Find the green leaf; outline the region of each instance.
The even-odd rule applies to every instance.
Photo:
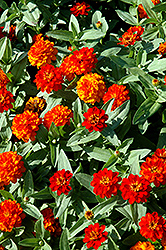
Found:
[[[78,219],[76,223],[69,229],[70,238],[69,239],[73,238],[74,236],[83,230],[91,224],[91,221],[85,220],[87,219],[83,216],[82,218]]]
[[[120,18],[125,22],[131,25],[138,25],[137,19],[127,12],[119,10],[116,10],[117,13]]]
[[[143,123],[146,120],[156,112],[157,112],[159,108],[161,108],[162,105],[154,101],[149,98],[145,100],[140,106],[136,112],[133,118],[133,124],[135,125],[139,123]]]
[[[157,19],[157,15],[152,9],[154,6],[151,0],[142,0],[142,4],[147,13],[148,16],[152,18]]]
[[[32,196],[30,195],[34,193],[34,187],[33,178],[32,174],[30,170],[28,170],[24,178],[23,193],[23,197]]]
[[[163,3],[160,3],[153,7],[152,10],[154,10],[156,12],[161,12],[159,11],[163,12],[161,11],[166,11],[166,2],[161,2]]]
[[[45,230],[43,220],[44,222],[44,218],[42,217],[40,217],[36,222],[34,226],[34,229],[36,233],[36,237],[39,238],[44,238],[44,234]]]
[[[42,216],[38,208],[35,206],[31,204],[29,204],[21,203],[21,207],[22,207],[24,212],[29,215],[37,219],[38,219]]]
[[[74,27],[74,29],[76,33],[76,35],[80,33],[80,30],[79,23],[76,17],[72,14],[71,15],[69,25],[69,31],[72,31],[74,35],[74,33],[73,29]],[[73,27],[72,26],[73,24]]]
[[[2,10],[8,9],[8,6],[6,2],[2,0],[1,0],[0,4],[0,8],[4,9]]]
[[[143,39],[149,41],[147,40],[152,40],[156,38],[156,37],[159,32],[159,31],[158,27],[154,27],[150,28],[146,30],[143,32],[142,37]]]
[[[108,149],[104,149],[97,147],[92,146],[88,147],[84,147],[84,150],[90,157],[100,161],[107,162],[109,160],[110,156],[110,151]]]
[[[112,250],[119,250],[119,248],[111,237],[112,236],[108,236],[108,248]]]
[[[12,194],[5,190],[0,190],[0,193],[7,201],[8,199],[15,200]]]
[[[55,218],[58,217],[60,217],[66,209],[70,203],[71,199],[72,198],[65,195],[63,197],[61,194],[62,198],[60,204],[58,208],[58,210],[55,216]]]
[[[136,66],[136,64],[134,60],[130,58],[122,57],[114,55],[111,55],[110,58],[113,62],[123,68],[128,68]]]
[[[93,29],[88,29],[90,30],[85,30],[82,37],[81,36],[80,41],[85,40],[95,40],[103,38],[105,35],[105,33],[104,33],[99,30]]]
[[[66,171],[69,170],[72,174],[73,172],[73,171],[70,163],[63,149],[61,149],[58,159],[58,170],[59,170],[65,169]]]
[[[9,38],[7,38],[6,45],[6,47],[3,55],[2,60],[5,64],[9,64],[11,62],[12,56],[12,51],[11,40],[10,42]]]
[[[45,34],[49,37],[50,37],[60,40],[68,41],[72,41],[74,39],[73,34],[71,31],[61,30],[57,30],[53,31],[50,31]]]
[[[141,235],[139,234],[141,233],[137,233],[133,235],[130,235],[126,238],[123,240],[123,244],[129,246],[133,246],[139,241],[145,241],[145,238]]]
[[[109,57],[112,55],[114,55],[118,54],[121,50],[121,48],[119,47],[112,47],[114,48],[110,48],[103,51],[100,56]]]
[[[112,127],[109,123],[106,128],[105,127],[103,131],[101,131],[101,133],[111,144],[115,146],[119,146],[120,144],[121,143],[116,134],[112,129]]]
[[[92,180],[92,176],[89,175],[84,173],[78,173],[74,175],[76,176],[75,177],[78,182],[83,186],[87,188],[87,189],[93,193],[93,188],[90,184]]]
[[[135,138],[130,138],[126,139],[126,140],[122,142],[122,144],[118,147],[115,149],[117,150],[121,153],[125,154],[132,143],[133,143],[134,139]]]
[[[29,25],[34,26],[36,26],[38,21],[40,17],[40,13],[41,13],[38,8],[36,4],[29,2],[28,4],[24,6],[23,15],[24,15],[22,20]]]
[[[158,148],[162,149],[165,145],[166,147],[166,127],[163,127],[160,132],[158,141],[157,145],[157,149]]]
[[[29,196],[39,200],[52,199],[52,196],[50,192],[49,187],[47,187],[39,191],[29,195]]]
[[[11,239],[6,240],[3,244],[3,245],[5,248],[6,249],[14,250],[18,250],[17,246],[13,240]]]
[[[41,239],[35,238],[26,238],[28,239],[24,239],[18,242],[19,245],[24,246],[31,247],[40,246],[39,241],[40,243]]]
[[[1,61],[3,57],[6,49],[7,43],[7,39],[8,41],[7,37],[4,37],[0,39],[0,49],[1,47],[0,52],[0,59]]]
[[[158,59],[157,61],[157,59],[153,61],[148,65],[148,69],[150,72],[165,71],[166,69],[166,58],[161,58],[163,59]]]
[[[68,233],[69,235],[68,230],[66,227],[65,230],[64,228],[60,238],[60,243],[59,244],[60,250],[70,250],[70,248],[68,238]]]
[[[96,219],[103,215],[104,213],[108,212],[113,209],[117,202],[117,197],[113,196],[115,197],[110,198],[96,206],[92,209],[92,210],[94,214],[94,220],[96,217]]]

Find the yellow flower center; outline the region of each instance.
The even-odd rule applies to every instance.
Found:
[[[139,188],[143,185],[140,183],[139,184],[137,180],[135,183],[130,184],[130,189],[135,192],[137,192],[141,189]]]
[[[89,119],[90,123],[95,125],[96,124],[98,123],[100,118],[99,115],[93,114],[89,117]]]
[[[66,181],[61,175],[57,180],[57,185],[59,185],[63,186],[66,182]]]
[[[105,176],[102,176],[102,179],[100,180],[100,184],[106,185],[109,184],[110,180],[109,177]]]
[[[154,230],[157,226],[157,223],[156,223],[153,221],[149,223],[149,228]]]
[[[89,236],[90,240],[94,240],[98,238],[98,233],[94,231],[90,232],[90,238]]]

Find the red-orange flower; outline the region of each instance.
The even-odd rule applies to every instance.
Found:
[[[141,168],[140,174],[151,183],[153,182],[156,187],[158,187],[161,185],[159,184],[165,185],[166,183],[166,164],[160,158],[151,156],[153,157],[148,157],[146,158],[146,162],[142,163]]]
[[[159,0],[151,0],[154,5],[156,5],[162,2]]]
[[[25,218],[25,214],[23,213],[23,209],[22,209],[20,204],[15,202],[15,200],[13,201],[9,199],[10,200],[5,200],[0,203],[0,230],[3,231],[7,232],[11,232],[13,228],[20,227],[22,223],[22,218],[23,220]]]
[[[159,216],[157,212],[153,212],[152,214],[148,213],[143,217],[142,216],[140,223],[139,221],[140,230],[140,234],[147,239],[149,238],[150,239],[153,241],[156,241],[158,239],[162,239],[163,235],[163,234],[166,229],[165,219],[161,216]]]
[[[52,236],[57,237],[61,235],[62,230],[60,225],[59,220],[58,218],[54,218],[54,216],[53,212],[51,208],[47,207],[48,208],[43,209],[41,212],[44,218],[43,224],[44,222],[44,228],[51,233]]]
[[[12,128],[12,132],[18,139],[22,139],[24,142],[28,142],[29,138],[30,139],[33,141],[35,140],[36,132],[37,131],[39,130],[39,126],[42,122],[42,118],[39,118],[37,113],[36,112],[32,112],[28,110],[26,111],[25,111],[21,114],[17,114],[14,118],[13,120],[11,130]]]
[[[84,2],[81,3],[77,2],[71,9],[70,7],[71,14],[75,15],[77,17],[79,15],[88,15],[88,11],[92,10],[89,8],[90,6],[91,5],[87,4]]]
[[[12,103],[16,101],[12,98],[13,96],[13,94],[9,91],[6,90],[6,88],[1,88],[0,91],[0,113],[3,113],[5,109],[5,111],[8,111],[10,109],[14,108],[13,107]]]
[[[18,155],[17,152],[9,151],[10,152],[5,152],[0,154],[0,167],[1,165],[0,172],[0,189],[3,189],[4,184],[5,185],[9,185],[10,181],[14,183],[16,183],[17,179],[19,179],[23,176],[22,175],[26,170],[25,166],[24,168],[24,162],[21,160],[23,159],[22,156]]]
[[[37,68],[40,68],[42,66],[48,64],[46,63],[50,64],[52,60],[56,60],[56,56],[57,52],[58,52],[56,48],[54,48],[54,43],[49,41],[50,40],[44,40],[44,39],[42,36],[39,40],[38,38],[34,44],[33,44],[28,52],[28,56],[29,62],[30,62],[32,66],[37,66]]]
[[[130,204],[133,204],[135,202],[139,203],[142,202],[147,202],[147,198],[149,198],[151,189],[153,189],[149,186],[149,182],[145,179],[143,177],[139,177],[138,175],[129,174],[128,178],[123,178],[120,188],[120,189],[122,193],[122,197],[124,200],[128,200]]]
[[[39,116],[43,110],[44,110],[46,106],[46,102],[44,98],[34,97],[35,98],[31,97],[30,97],[28,101],[27,101],[25,106],[24,111],[28,110],[33,112],[37,112],[38,114]]]
[[[50,127],[52,122],[54,122],[55,126],[64,126],[65,124],[70,125],[70,118],[74,117],[73,116],[72,110],[70,110],[66,105],[65,107],[62,105],[57,105],[54,107],[49,111],[45,114],[43,124],[47,129],[48,131]]]
[[[138,241],[140,242],[137,242],[134,246],[129,249],[132,250],[155,250],[154,244],[153,246],[150,242],[147,241],[145,242]]]
[[[162,43],[159,45],[158,53],[162,55],[162,57],[165,56],[166,50],[166,42]]]
[[[89,72],[91,72],[92,69],[95,68],[95,64],[97,63],[96,53],[92,53],[94,52],[94,49],[93,48],[83,47],[82,49],[73,51],[73,54],[71,54],[64,59],[60,67],[62,73],[69,81],[73,80],[76,75],[80,75],[85,74]]]
[[[54,174],[49,180],[50,182],[50,187],[52,191],[57,191],[57,195],[60,196],[62,192],[63,193],[66,195],[68,195],[68,194],[71,190],[72,189],[70,185],[69,187],[70,181],[71,177],[72,179],[73,174],[68,170],[63,169],[61,170],[60,170],[55,173]]]
[[[103,81],[104,77],[96,73],[92,73],[90,72],[89,74],[85,74],[85,75],[81,77],[77,83],[77,88],[76,86],[78,97],[86,103],[90,103],[94,106],[95,102],[100,102],[101,98],[103,97],[106,90],[105,82]]]
[[[0,89],[3,88],[5,88],[8,82],[9,84],[10,81],[6,75],[0,67]]]
[[[166,152],[165,148],[159,149],[159,148],[154,152],[153,156],[160,158],[166,165]]]
[[[161,245],[162,245],[164,250],[166,250],[166,232],[164,230],[163,236],[161,241]]]
[[[58,67],[55,68],[54,66],[50,64],[47,64],[41,67],[41,68],[35,76],[37,78],[33,81],[36,83],[37,89],[41,89],[42,92],[46,91],[49,94],[52,90],[57,91],[60,89],[62,89],[62,83],[64,82],[63,79],[61,71]]]
[[[92,210],[87,210],[84,215],[87,220],[92,220],[94,218],[94,214]]]
[[[109,198],[113,195],[117,195],[117,192],[120,186],[121,185],[117,183],[121,181],[121,177],[118,177],[119,172],[114,172],[111,170],[106,169],[108,168],[104,168],[104,169],[99,171],[98,173],[94,173],[93,175],[93,179],[91,182],[91,186],[93,186],[94,187],[93,192],[97,195],[98,195],[102,198],[106,197]]]
[[[101,131],[100,132],[106,127],[107,127],[107,123],[106,125],[105,121],[108,120],[108,116],[103,109],[99,109],[96,107],[92,107],[94,108],[89,108],[86,113],[83,114],[83,115],[85,118],[84,123],[83,121],[82,126],[84,126],[90,131],[88,132],[92,132],[93,130],[97,131]]]
[[[111,99],[115,98],[114,99],[114,100],[113,104],[111,108],[111,111],[115,110],[118,107],[122,105],[125,101],[130,99],[129,95],[128,97],[129,90],[125,88],[127,87],[126,86],[115,84],[113,84],[113,85],[109,87],[106,93],[104,94],[103,98],[103,102],[105,103]]]
[[[124,45],[126,47],[129,45],[135,45],[133,44],[137,41],[140,41],[141,39],[141,35],[143,34],[144,30],[145,29],[140,26],[132,26],[134,27],[130,27],[122,36],[123,37],[118,39],[122,42],[118,43],[119,44]]]
[[[0,246],[0,250],[5,250],[5,249],[1,244]]]
[[[146,12],[142,4],[139,4],[138,7],[138,11],[140,19],[141,18],[149,18],[149,17]]]
[[[96,250],[102,245],[100,244],[107,240],[108,236],[107,238],[108,232],[104,231],[106,227],[104,226],[106,225],[101,225],[100,227],[99,223],[95,223],[93,226],[92,224],[88,226],[85,230],[85,236],[83,240],[84,243],[87,243],[87,248],[91,248],[92,247]]]
[[[17,39],[16,34],[15,36],[15,32],[16,26],[11,25],[11,27],[9,29],[9,33],[7,34],[8,33],[3,31],[4,27],[5,26],[0,27],[0,38],[2,38],[6,36],[12,41],[13,39],[13,41]]]

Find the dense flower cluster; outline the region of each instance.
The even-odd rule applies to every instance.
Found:
[[[17,179],[19,179],[23,176],[22,175],[26,170],[25,166],[24,168],[24,163],[22,160],[22,156],[18,155],[17,152],[9,151],[10,152],[5,152],[0,154],[0,167],[1,165],[0,172],[0,189],[3,189],[4,185],[9,185],[10,181],[14,183],[16,183]]]
[[[43,209],[41,212],[43,216],[44,220],[43,222],[44,224],[44,228],[51,233],[52,236],[57,237],[61,235],[62,230],[60,225],[59,220],[58,218],[54,218],[54,216],[53,212],[51,208],[47,207],[48,208]]]
[[[84,2],[81,3],[77,2],[71,9],[70,7],[71,14],[75,15],[77,17],[79,15],[88,15],[88,12],[92,9],[88,8],[90,7],[90,5]]]
[[[151,158],[149,157],[146,158],[146,162],[143,162],[141,166],[141,169],[140,174],[151,183],[153,182],[156,187],[159,187],[161,184],[164,185],[166,184],[166,165],[161,158],[160,158],[153,156]]]
[[[106,169],[108,168],[104,168],[104,169],[99,171],[98,173],[94,173],[93,175],[93,179],[91,182],[91,186],[93,186],[94,187],[93,192],[97,195],[98,195],[102,198],[106,197],[109,198],[113,195],[117,195],[117,192],[120,187],[120,184],[117,183],[121,181],[121,177],[118,177],[119,172],[114,172],[111,170]]]
[[[122,105],[125,101],[130,99],[129,95],[128,97],[129,90],[125,88],[127,87],[126,86],[115,84],[113,84],[113,85],[109,87],[106,93],[104,94],[103,98],[103,102],[105,103],[111,99],[115,98],[114,99],[114,100],[113,104],[111,108],[111,111],[115,110],[118,107]]]
[[[135,202],[139,203],[142,202],[147,202],[147,198],[149,198],[151,189],[153,189],[149,186],[149,182],[145,179],[143,177],[139,177],[138,175],[129,174],[128,178],[123,178],[120,188],[121,192],[122,192],[122,196],[124,200],[128,200],[130,204],[133,204]]]
[[[64,81],[62,76],[61,71],[58,67],[55,68],[54,66],[50,64],[47,64],[41,67],[41,68],[35,76],[36,77],[34,81],[36,83],[37,89],[41,89],[42,92],[46,91],[49,94],[52,90],[57,91],[60,89],[62,89],[62,84]]]
[[[9,33],[7,35],[7,33],[3,31],[4,27],[5,26],[0,27],[0,38],[2,38],[6,36],[11,40],[9,41],[13,41],[17,39],[16,34],[15,36],[15,32],[16,26],[11,25],[9,29]]]
[[[44,110],[46,106],[46,102],[44,98],[34,97],[35,98],[31,97],[30,98],[26,103],[25,106],[24,111],[28,110],[33,112],[37,112],[40,115],[43,110]]]
[[[129,249],[132,250],[155,250],[154,244],[153,246],[150,242],[147,241],[145,242],[138,241],[140,242],[137,242],[134,246]]]
[[[32,66],[37,66],[37,68],[40,68],[42,66],[48,64],[46,63],[50,64],[52,60],[56,60],[56,56],[57,52],[58,52],[56,48],[54,48],[54,43],[49,41],[48,39],[46,40],[45,41],[43,37],[40,37],[40,39],[37,39],[33,45],[31,46],[29,51],[28,52],[28,57],[29,61]]]
[[[84,123],[83,121],[82,126],[84,126],[90,131],[88,132],[92,132],[93,130],[97,131],[101,131],[100,132],[106,127],[107,127],[107,123],[106,125],[105,121],[108,120],[108,116],[103,109],[99,109],[96,107],[92,107],[94,108],[89,108],[86,113],[83,114],[83,115],[85,118]]]
[[[122,36],[122,38],[119,38],[120,42],[121,43],[117,43],[123,45],[126,47],[130,45],[135,45],[133,44],[137,41],[140,41],[141,39],[141,35],[143,34],[144,30],[144,28],[140,26],[132,26],[134,27],[130,27]]]
[[[64,59],[60,67],[60,69],[62,73],[69,81],[73,80],[76,75],[80,75],[85,74],[89,72],[91,72],[92,69],[95,68],[95,64],[97,63],[96,53],[92,53],[94,52],[94,49],[93,48],[83,47],[82,49],[73,51],[73,54],[71,54]]]
[[[4,87],[5,88],[1,88],[0,91],[0,113],[3,113],[5,109],[5,111],[8,111],[10,109],[14,108],[13,107],[12,103],[16,102],[15,101],[13,98],[13,94]]]
[[[77,83],[77,88],[76,86],[78,97],[86,103],[90,103],[94,105],[96,101],[97,102],[100,102],[101,98],[103,98],[104,94],[106,90],[105,82],[103,80],[103,76],[100,75],[96,73],[88,73],[90,74],[86,74],[80,78],[80,79]]]
[[[42,122],[42,118],[40,118],[38,117],[38,113],[27,110],[28,111],[25,111],[21,114],[17,114],[14,118],[13,120],[11,130],[12,128],[12,132],[18,139],[22,139],[24,142],[28,142],[29,138],[30,139],[33,141],[35,140],[36,132],[37,131],[39,130],[39,126]]]
[[[92,247],[96,250],[101,246],[101,242],[102,243],[106,240],[107,240],[108,236],[107,238],[108,232],[104,231],[106,227],[104,226],[106,225],[101,225],[100,227],[99,223],[95,223],[93,226],[92,224],[88,226],[85,230],[85,236],[83,240],[84,243],[88,243],[86,244],[87,248],[91,248]]]
[[[20,204],[15,202],[15,200],[13,201],[9,199],[10,200],[5,200],[0,203],[0,230],[3,231],[7,232],[11,232],[13,228],[20,227],[22,223],[22,218],[23,220],[25,218],[25,214],[23,213],[23,209],[22,209]]]
[[[149,238],[150,239],[155,242],[158,239],[162,239],[164,232],[166,229],[166,223],[165,219],[161,216],[159,216],[157,212],[153,212],[152,214],[148,213],[143,217],[141,219],[139,223],[140,229],[140,234],[147,239]]]
[[[162,43],[159,45],[158,53],[162,55],[162,57],[165,56],[166,52],[166,42]]]
[[[63,193],[66,195],[68,195],[68,194],[71,190],[72,189],[70,185],[69,187],[70,182],[70,178],[71,179],[73,175],[69,170],[65,171],[65,169],[61,169],[63,170],[60,170],[55,173],[54,174],[49,180],[50,182],[50,187],[52,191],[57,191],[57,195],[60,196],[62,192]]]
[[[70,118],[74,117],[73,116],[72,110],[70,110],[66,105],[65,107],[62,105],[57,105],[54,107],[49,111],[45,114],[43,124],[47,129],[48,131],[50,127],[52,122],[54,122],[55,126],[64,126],[65,124],[69,125],[70,123]]]
[[[6,86],[10,81],[7,76],[1,68],[0,69],[0,89],[3,88],[7,87]]]

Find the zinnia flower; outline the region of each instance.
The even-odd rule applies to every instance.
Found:
[[[96,107],[92,107],[94,108],[89,108],[87,112],[82,115],[85,117],[84,123],[83,121],[82,126],[85,126],[89,131],[90,132],[94,131],[92,130],[99,131],[101,132],[106,126],[107,128],[107,124],[105,124],[105,121],[108,120],[108,116],[103,109],[99,109]]]
[[[7,76],[0,67],[0,89],[3,88],[5,88],[8,82],[9,84],[10,81]]]
[[[159,149],[159,148],[154,152],[153,156],[160,158],[166,165],[166,152],[165,148]]]
[[[44,110],[46,106],[46,102],[44,98],[34,97],[35,98],[31,97],[30,98],[26,103],[24,110],[24,111],[28,110],[33,112],[37,112],[38,114],[39,116],[43,110]]]
[[[65,107],[62,105],[57,105],[54,107],[49,111],[45,114],[44,119],[43,125],[49,130],[50,127],[52,122],[54,122],[55,126],[64,126],[65,124],[70,125],[70,118],[74,117],[73,116],[72,110],[70,110],[66,105]]]
[[[4,184],[5,185],[9,185],[10,181],[14,183],[16,183],[17,179],[19,179],[23,176],[22,175],[26,170],[25,166],[24,168],[24,162],[21,160],[23,159],[22,156],[17,154],[17,152],[10,151],[8,152],[0,153],[0,167],[1,165],[0,172],[0,189],[3,189]]]
[[[37,113],[30,112],[28,109],[27,111],[25,111],[21,114],[17,114],[14,118],[13,120],[11,130],[12,128],[12,132],[18,139],[22,139],[24,142],[28,142],[29,138],[30,139],[33,141],[35,140],[36,132],[37,131],[39,130],[39,126],[42,122],[42,118],[39,118]]]
[[[162,2],[159,0],[151,0],[154,5],[156,5]]]
[[[150,239],[154,242],[158,239],[162,239],[164,232],[166,229],[165,219],[161,216],[159,216],[157,212],[153,212],[152,214],[148,213],[143,217],[142,216],[140,223],[139,221],[140,230],[140,234],[147,239],[149,238]]]
[[[60,89],[62,89],[62,83],[64,82],[61,71],[60,70],[57,66],[56,69],[54,66],[50,64],[47,64],[41,67],[41,68],[35,76],[37,78],[33,81],[36,83],[37,89],[41,89],[42,92],[46,91],[49,94],[52,90],[57,91]]]
[[[166,164],[160,158],[151,156],[153,157],[148,157],[146,158],[146,162],[142,163],[141,168],[140,174],[151,183],[153,182],[156,187],[158,187],[161,185],[159,184],[165,185],[166,183]]]
[[[60,196],[62,192],[63,193],[66,195],[68,195],[68,194],[71,190],[72,189],[70,185],[69,187],[70,181],[71,177],[72,179],[73,174],[68,170],[63,169],[61,170],[60,170],[55,173],[54,174],[49,180],[50,182],[50,187],[53,192],[56,191],[57,191],[57,195]]]
[[[13,41],[17,39],[16,34],[15,36],[15,32],[16,26],[11,25],[10,29],[9,27],[9,31],[8,35],[7,33],[2,31],[4,28],[4,26],[0,27],[0,38],[2,38],[6,36],[10,39],[10,41],[14,40]]]
[[[144,32],[144,28],[143,28],[140,26],[132,26],[134,27],[130,27],[122,36],[123,37],[118,39],[122,42],[118,43],[119,44],[124,45],[126,47],[129,45],[135,45],[133,44],[137,41],[140,41],[141,39],[141,37],[140,37],[143,33]]]
[[[101,246],[101,242],[102,243],[106,240],[107,240],[108,236],[107,238],[108,232],[102,232],[105,230],[106,226],[105,225],[101,225],[100,227],[99,223],[95,223],[93,226],[92,224],[88,226],[85,230],[85,236],[83,240],[84,243],[88,243],[86,244],[87,248],[91,248],[92,247],[96,250]]]
[[[94,52],[94,49],[93,48],[83,47],[82,49],[73,51],[73,54],[71,54],[64,59],[60,67],[60,69],[62,73],[69,81],[73,80],[76,75],[80,75],[85,74],[92,71],[93,68],[95,68],[95,65],[98,61],[96,57],[96,53],[92,53]]]
[[[54,218],[54,216],[53,212],[51,208],[47,207],[48,208],[43,209],[41,212],[44,218],[43,224],[44,222],[44,228],[51,233],[52,236],[57,237],[61,235],[62,230],[60,225],[59,220],[58,218]]]
[[[5,249],[1,244],[0,246],[0,250],[5,250]]]
[[[94,105],[95,102],[100,102],[101,98],[103,97],[106,90],[105,82],[103,81],[104,77],[96,73],[88,73],[90,74],[86,74],[80,78],[80,79],[77,83],[77,88],[76,86],[78,97],[86,103],[90,103]]]
[[[5,87],[3,88],[1,88],[0,91],[0,113],[2,113],[5,111],[3,110],[8,111],[10,109],[14,108],[13,107],[12,103],[16,101],[12,98],[13,96],[13,94],[9,91],[7,91]]]
[[[134,246],[129,249],[132,250],[155,250],[154,244],[153,246],[150,242],[147,241],[145,242],[138,241],[140,242],[137,242]]]
[[[56,56],[57,52],[58,52],[56,48],[54,48],[54,43],[49,41],[50,40],[44,40],[44,39],[42,36],[41,39],[37,39],[37,41],[33,44],[28,52],[28,56],[29,62],[30,62],[32,66],[37,66],[37,68],[40,68],[42,66],[48,64],[46,63],[50,64],[52,60],[56,60]]]
[[[87,220],[89,220],[93,219],[94,215],[93,211],[89,210],[87,210],[84,215]]]
[[[133,204],[135,202],[139,203],[142,202],[147,202],[147,198],[149,198],[151,189],[153,189],[149,186],[149,182],[145,179],[143,177],[139,177],[138,175],[129,174],[128,178],[123,178],[120,188],[120,189],[122,193],[122,197],[124,200],[128,200],[130,204]]]
[[[164,230],[163,236],[161,241],[161,245],[162,245],[164,250],[166,250],[166,232]]]
[[[87,4],[84,2],[81,3],[77,2],[71,9],[70,7],[71,14],[75,15],[77,17],[79,15],[88,15],[88,11],[92,10],[89,8],[90,6],[91,5]]]
[[[139,4],[138,7],[138,11],[140,19],[141,18],[149,18],[149,17],[146,12],[142,4]]]
[[[102,198],[106,197],[109,198],[113,195],[117,195],[117,192],[120,186],[121,185],[117,183],[121,181],[121,177],[118,177],[119,172],[114,172],[111,170],[106,169],[108,168],[104,168],[104,169],[99,171],[98,173],[94,173],[93,175],[93,179],[90,184],[94,187],[93,192],[97,195],[98,195]]]
[[[159,45],[158,53],[162,55],[162,57],[165,56],[166,50],[166,42],[162,43]]]
[[[25,218],[25,214],[23,213],[23,209],[22,209],[20,204],[15,201],[16,200],[12,201],[10,198],[9,200],[5,200],[0,203],[0,230],[6,232],[11,232],[13,228],[15,228],[20,227],[22,223],[22,218],[23,220]]]
[[[127,87],[126,86],[115,84],[114,84],[108,88],[108,91],[104,94],[103,99],[104,104],[111,99],[115,98],[114,99],[114,100],[113,104],[111,108],[111,111],[115,110],[118,107],[122,105],[125,101],[130,99],[129,95],[128,97],[129,90],[125,88]]]

